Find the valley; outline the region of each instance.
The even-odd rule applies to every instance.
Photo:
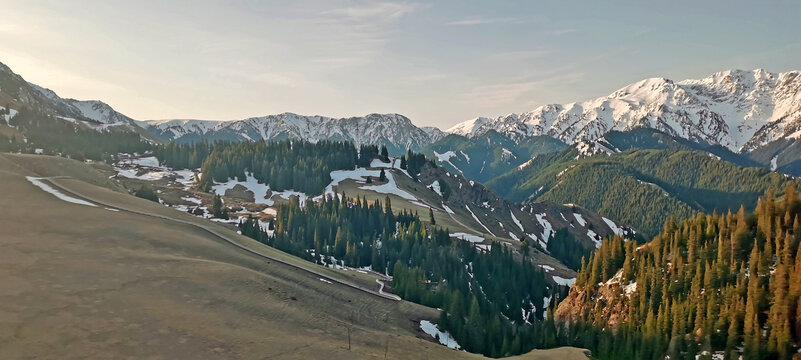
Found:
[[[0,63],[0,175],[2,206],[9,208],[0,219],[0,244],[3,261],[0,316],[0,358],[154,357],[207,358],[437,358],[614,359],[620,358],[789,359],[799,345],[798,268],[798,153],[801,79],[797,71],[781,72],[726,70],[698,80],[645,79],[594,100],[541,106],[530,112],[466,121],[446,130],[417,126],[407,117],[396,113],[345,117],[310,116],[286,113],[233,120],[135,120],[101,101],[69,99],[27,81]]]

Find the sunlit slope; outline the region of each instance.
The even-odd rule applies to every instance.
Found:
[[[155,213],[204,221],[117,191],[85,182],[103,180],[92,176],[85,164],[44,157],[28,157],[0,154],[0,205],[3,209],[0,218],[0,341],[0,358],[269,358],[324,358],[335,359],[370,358],[443,358],[468,358],[477,356],[455,351],[429,341],[416,327],[417,320],[436,318],[437,311],[405,302],[381,298],[347,286],[321,281],[319,276],[250,254],[225,242],[196,227],[168,220],[66,202],[33,185],[24,176],[56,176],[67,168],[80,168],[72,178],[52,180],[60,185],[85,195],[127,208],[147,209]],[[526,355],[527,359],[553,355],[569,359],[565,353],[583,356],[577,349],[563,349]],[[230,231],[219,228],[249,246],[254,245]],[[330,276],[340,276],[344,281],[357,280],[330,270]],[[348,329],[352,341],[348,351]]]

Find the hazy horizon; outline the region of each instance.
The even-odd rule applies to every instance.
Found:
[[[690,2],[660,5],[632,3],[534,4],[441,2],[434,4],[411,2],[309,2],[299,5],[196,2],[189,7],[177,2],[138,4],[123,2],[0,2],[6,15],[0,23],[0,60],[29,81],[51,89],[63,97],[103,101],[136,120],[181,119],[232,120],[287,112],[340,118],[375,113],[397,113],[409,117],[417,126],[434,126],[445,129],[464,120],[530,111],[540,105],[580,101],[605,95],[643,78],[664,77],[677,81],[706,76],[729,69],[753,70],[760,67],[775,73],[800,69],[801,41],[796,36],[801,27],[793,18],[801,9],[801,3],[777,1],[769,4],[740,2],[715,4]]]

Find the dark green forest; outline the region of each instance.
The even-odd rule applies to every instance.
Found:
[[[404,211],[394,214],[388,197],[383,203],[343,198],[327,198],[319,202],[308,201],[302,205],[295,198],[287,204],[279,205],[276,218],[270,225],[274,232],[271,236],[252,219],[242,222],[240,228],[242,233],[278,249],[320,264],[343,264],[352,267],[369,267],[375,271],[393,276],[392,291],[407,300],[444,310],[438,323],[442,330],[449,331],[466,350],[494,357],[517,354],[550,345],[542,320],[545,311],[544,299],[555,292],[555,285],[547,281],[544,272],[528,259],[495,242],[486,252],[464,241],[450,239],[446,229],[425,225],[418,216]]]
[[[751,210],[755,207],[758,197],[768,191],[781,192],[786,184],[795,181],[784,176],[759,167],[741,167],[725,161],[718,160],[707,153],[698,151],[654,150],[630,150],[609,156],[603,155],[580,159],[576,159],[578,152],[572,147],[561,152],[539,155],[526,167],[493,180],[487,185],[511,202],[529,200],[579,204],[604,216],[610,217],[632,226],[649,236],[656,235],[665,219],[671,216],[684,220],[697,211],[706,212],[736,210],[742,205]]]
[[[249,173],[262,183],[270,184],[271,189],[279,191],[294,190],[313,195],[321,194],[326,186],[331,181],[330,176],[331,171],[345,169],[353,169],[359,160],[357,150],[351,143],[323,141],[315,144],[303,141],[292,141],[266,142],[262,140],[254,142],[232,142],[218,141],[213,143],[201,142],[190,144],[177,144],[171,143],[156,149],[153,153],[166,165],[173,168],[201,168],[202,175],[198,185],[203,191],[209,191],[214,182],[224,182],[235,178],[243,182]]]
[[[152,148],[151,144],[142,140],[139,133],[128,131],[109,130],[101,131],[93,130],[65,120],[56,119],[51,114],[23,108],[10,120],[9,125],[23,133],[27,141],[0,134],[0,151],[32,153],[38,148],[42,149],[48,154],[59,155],[82,161],[86,159],[110,162],[119,153],[141,153]]]

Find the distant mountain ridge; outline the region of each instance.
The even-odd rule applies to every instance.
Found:
[[[581,156],[617,152],[610,135],[640,129],[650,129],[699,144],[702,149],[723,149],[749,158],[761,166],[793,175],[801,174],[801,140],[801,78],[799,71],[772,73],[761,69],[752,71],[732,70],[717,73],[703,79],[676,82],[663,78],[646,79],[624,87],[607,96],[579,103],[545,105],[527,113],[469,120],[444,131],[434,127],[418,127],[401,114],[370,114],[362,116],[338,118],[285,113],[228,121],[204,120],[164,120],[138,121],[121,113],[102,101],[62,98],[51,90],[28,82],[0,63],[0,102],[14,110],[24,107],[51,114],[56,117],[99,131],[111,129],[136,132],[149,139],[182,143],[203,140],[241,141],[299,139],[314,142],[326,140],[352,142],[357,145],[370,144],[386,145],[391,155],[402,155],[409,149],[437,157],[450,155],[455,170],[480,181],[487,181],[529,160],[536,151],[524,150],[533,143],[547,143],[545,137],[576,147]],[[452,138],[459,135],[468,141],[481,138],[491,131],[497,135],[485,145]],[[504,138],[510,139],[517,146],[511,146]],[[450,166],[447,161],[439,161],[443,166]]]
[[[446,132],[472,137],[494,130],[517,141],[532,136],[547,135],[570,144],[596,141],[612,130],[625,131],[645,127],[694,141],[723,146],[735,152],[746,152],[780,139],[797,139],[801,136],[801,78],[798,71],[774,73],[759,69],[753,71],[731,70],[717,73],[703,79],[677,82],[663,78],[650,78],[628,85],[607,96],[580,102],[544,105],[526,113],[505,115],[494,118],[479,117],[456,125]]]
[[[414,125],[409,118],[399,114],[370,114],[358,117],[340,118],[333,118],[322,116],[307,116],[289,113],[230,121],[182,120],[163,120],[140,122],[140,125],[164,140],[179,142],[189,142],[205,139],[219,139],[235,141],[299,139],[314,142],[325,140],[350,141],[357,145],[371,144],[386,145],[390,152],[395,155],[404,154],[409,148],[417,152],[425,146],[446,136],[441,130],[432,127],[420,128]]]

